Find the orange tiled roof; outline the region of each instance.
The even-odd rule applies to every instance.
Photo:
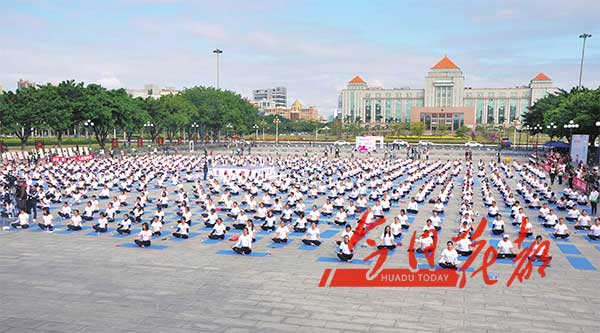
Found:
[[[443,57],[438,63],[434,65],[431,69],[458,69],[459,67],[454,63],[446,56]]]
[[[357,75],[353,79],[348,82],[350,83],[366,83],[361,77]]]
[[[543,73],[539,72],[532,80],[533,81],[551,81],[551,80],[548,76]]]

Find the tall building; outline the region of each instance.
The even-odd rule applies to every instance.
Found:
[[[298,120],[320,121],[321,119],[318,113],[318,109],[314,106],[309,106],[308,108],[304,108],[302,104],[299,100],[296,100],[289,109],[287,108],[282,108],[264,109],[264,115],[277,115],[293,121]]]
[[[253,102],[257,105],[259,109],[287,108],[287,91],[286,87],[276,87],[271,89],[263,89],[253,90]]]
[[[17,88],[20,89],[31,87],[35,87],[36,85],[36,83],[28,80],[19,79],[17,83]]]
[[[445,55],[439,62],[432,67],[426,76],[424,89],[387,89],[376,87],[369,87],[365,81],[358,76],[349,81],[347,86],[340,94],[338,104],[342,121],[346,122],[373,123],[398,123],[423,122],[428,130],[436,129],[440,125],[444,125],[453,130],[465,125],[471,127],[480,124],[488,124],[508,126],[521,122],[521,117],[535,101],[558,90],[549,77],[542,73],[537,74],[527,85],[508,88],[477,88],[465,87],[465,78],[460,68]]]
[[[161,88],[161,87],[155,84],[146,84],[143,89],[136,90],[134,89],[127,89],[127,93],[134,98],[140,97],[145,99],[149,97],[157,99],[164,95],[176,94],[180,91],[173,87],[165,87]]]

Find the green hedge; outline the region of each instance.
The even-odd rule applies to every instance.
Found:
[[[77,138],[65,137],[62,141],[62,145],[78,145],[82,146],[90,144],[96,144],[95,138],[90,138],[89,140],[86,138]],[[56,137],[47,137],[43,138],[31,137],[27,140],[26,146],[31,147],[35,146],[36,141],[42,141],[45,147],[53,146],[54,145],[58,145],[58,141]],[[21,141],[17,138],[12,137],[10,138],[0,138],[0,142],[2,142],[4,146],[11,147],[21,146]],[[109,144],[112,139],[108,140],[107,141]]]

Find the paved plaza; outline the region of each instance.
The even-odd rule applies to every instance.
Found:
[[[592,244],[570,226],[572,234],[570,242],[581,253],[565,254],[558,246],[559,242],[551,240],[552,263],[543,279],[534,269],[529,280],[516,281],[508,288],[506,283],[515,268],[513,264],[496,264],[489,270],[498,276],[498,283],[491,286],[485,285],[480,274],[468,279],[465,288],[318,288],[323,271],[327,268],[368,267],[357,264],[318,262],[319,257],[335,257],[335,236],[324,240],[324,244],[312,251],[299,250],[300,236],[291,236],[292,242],[283,248],[272,248],[271,235],[261,233],[253,249],[266,256],[237,256],[217,254],[220,250],[230,250],[232,242],[226,240],[212,244],[202,243],[209,231],[203,229],[197,217],[191,229],[200,235],[181,241],[156,239],[148,249],[125,247],[137,233],[139,225],[134,226],[133,236],[121,238],[110,233],[86,235],[87,231],[71,234],[37,232],[34,225],[29,230],[0,231],[0,332],[247,332],[273,332],[286,331],[341,332],[345,331],[434,332],[599,332],[600,299],[598,270],[575,269],[567,257],[586,258],[596,269],[600,268],[600,243]],[[386,268],[408,268],[407,235],[414,230],[421,230],[434,205],[428,203],[420,206],[420,210],[403,241],[403,246],[387,259]],[[456,184],[445,215],[440,237],[441,246],[455,234],[460,205],[460,185]],[[464,159],[464,150],[434,150],[429,160]],[[474,209],[484,215],[480,180],[475,180]],[[474,162],[482,157],[486,163],[496,158],[493,149],[474,152]],[[407,203],[393,204],[386,217],[389,223]],[[303,148],[288,148],[279,152],[280,156],[305,153]],[[357,247],[355,259],[362,258],[372,252],[371,248]],[[550,232],[534,221],[534,234],[542,234],[546,239]],[[274,154],[272,148],[256,148],[252,154]],[[321,233],[327,230],[343,231],[334,225],[320,224]],[[513,186],[522,178],[516,173],[508,182]],[[368,235],[377,239],[381,232],[380,227]],[[321,148],[312,148],[308,153],[323,155]],[[534,220],[537,212],[527,209],[526,214]],[[350,157],[349,149],[344,149],[341,157]],[[172,203],[166,211],[172,213],[177,209]],[[526,156],[520,155],[512,158],[525,162]],[[151,185],[151,198],[159,193]],[[501,194],[494,188],[494,195],[499,202]],[[325,200],[319,197],[314,203],[320,206]],[[506,225],[512,236],[516,234],[511,225]],[[553,190],[558,193],[563,189],[555,184]],[[154,249],[154,245],[165,245],[165,249]],[[487,230],[482,237],[492,240]],[[380,151],[373,157],[384,158]],[[144,220],[153,213],[148,209]],[[401,149],[398,158],[405,158]],[[464,177],[464,168],[457,179]],[[412,195],[419,188],[414,185]]]

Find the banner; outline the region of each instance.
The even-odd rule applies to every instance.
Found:
[[[142,147],[143,146],[143,142],[141,137],[138,137],[137,141],[137,145],[138,147]]]
[[[88,161],[93,159],[93,155],[92,154],[89,154],[85,155],[81,155],[69,157],[55,156],[50,157],[50,162],[64,163],[68,161],[71,162],[77,162]]]
[[[578,178],[579,177],[574,177],[573,180],[573,185],[576,189],[581,191],[587,194],[588,186],[587,182],[582,179]]]
[[[571,160],[576,164],[580,162],[578,161],[582,161],[587,164],[588,149],[589,135],[574,134],[572,135],[570,152]]]
[[[112,146],[113,148],[117,148],[118,146],[118,140],[116,139],[112,139]]]
[[[357,151],[375,151],[377,148],[377,143],[379,142],[382,149],[384,144],[384,140],[382,136],[357,136],[355,142],[355,144]]]
[[[38,149],[42,149],[43,147],[43,142],[39,140],[37,141],[36,142],[36,148]]]

